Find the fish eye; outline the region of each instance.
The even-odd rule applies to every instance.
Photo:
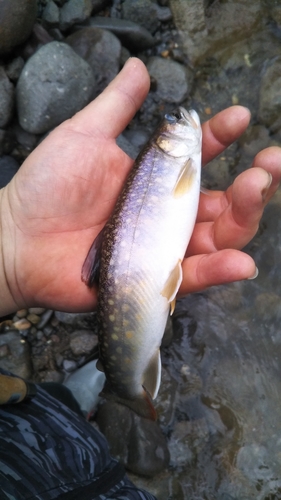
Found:
[[[173,112],[173,116],[177,119],[175,120],[179,120],[183,117],[182,116],[181,112],[177,110],[178,111]]]
[[[175,118],[174,114],[165,114],[165,118],[168,122],[169,123],[173,124],[174,123],[177,121],[176,116]]]

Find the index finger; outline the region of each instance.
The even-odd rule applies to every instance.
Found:
[[[77,131],[91,136],[99,134],[104,138],[115,138],[123,131],[140,107],[145,99],[149,90],[150,84],[150,78],[146,67],[140,59],[136,58],[130,58],[126,63],[121,71],[101,94],[93,101],[80,111],[68,122],[68,126]]]
[[[250,112],[246,107],[235,105],[237,106],[232,106],[220,112],[202,125],[203,138],[202,139],[202,164],[204,165],[213,159],[238,138],[245,130],[249,124],[250,118]]]

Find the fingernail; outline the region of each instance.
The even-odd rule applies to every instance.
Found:
[[[254,275],[248,278],[248,280],[253,280],[258,277],[259,271],[257,267],[256,267]]]
[[[267,196],[268,191],[272,183],[272,177],[271,173],[268,173],[268,182],[265,187],[261,190],[261,193],[263,201],[265,201]]]

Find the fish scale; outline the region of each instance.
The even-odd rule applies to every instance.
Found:
[[[113,213],[102,233],[98,304],[100,359],[99,364],[106,374],[107,380],[102,394],[130,407],[142,416],[155,419],[156,415],[152,402],[158,391],[160,380],[161,366],[159,350],[168,315],[181,280],[181,265],[194,225],[197,213],[200,187],[201,153],[201,129],[197,113],[180,108],[173,114],[167,115],[158,129],[136,161],[117,203]],[[88,270],[95,266],[91,259],[91,250],[85,262],[83,274],[84,280],[89,282]]]

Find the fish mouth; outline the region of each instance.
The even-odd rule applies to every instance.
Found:
[[[196,112],[192,110],[187,111],[184,107],[180,106],[174,110],[171,114],[166,114],[165,117],[166,121],[171,125],[179,124],[180,125],[185,125],[191,126],[194,130],[198,129],[200,125],[200,121],[198,116]]]

